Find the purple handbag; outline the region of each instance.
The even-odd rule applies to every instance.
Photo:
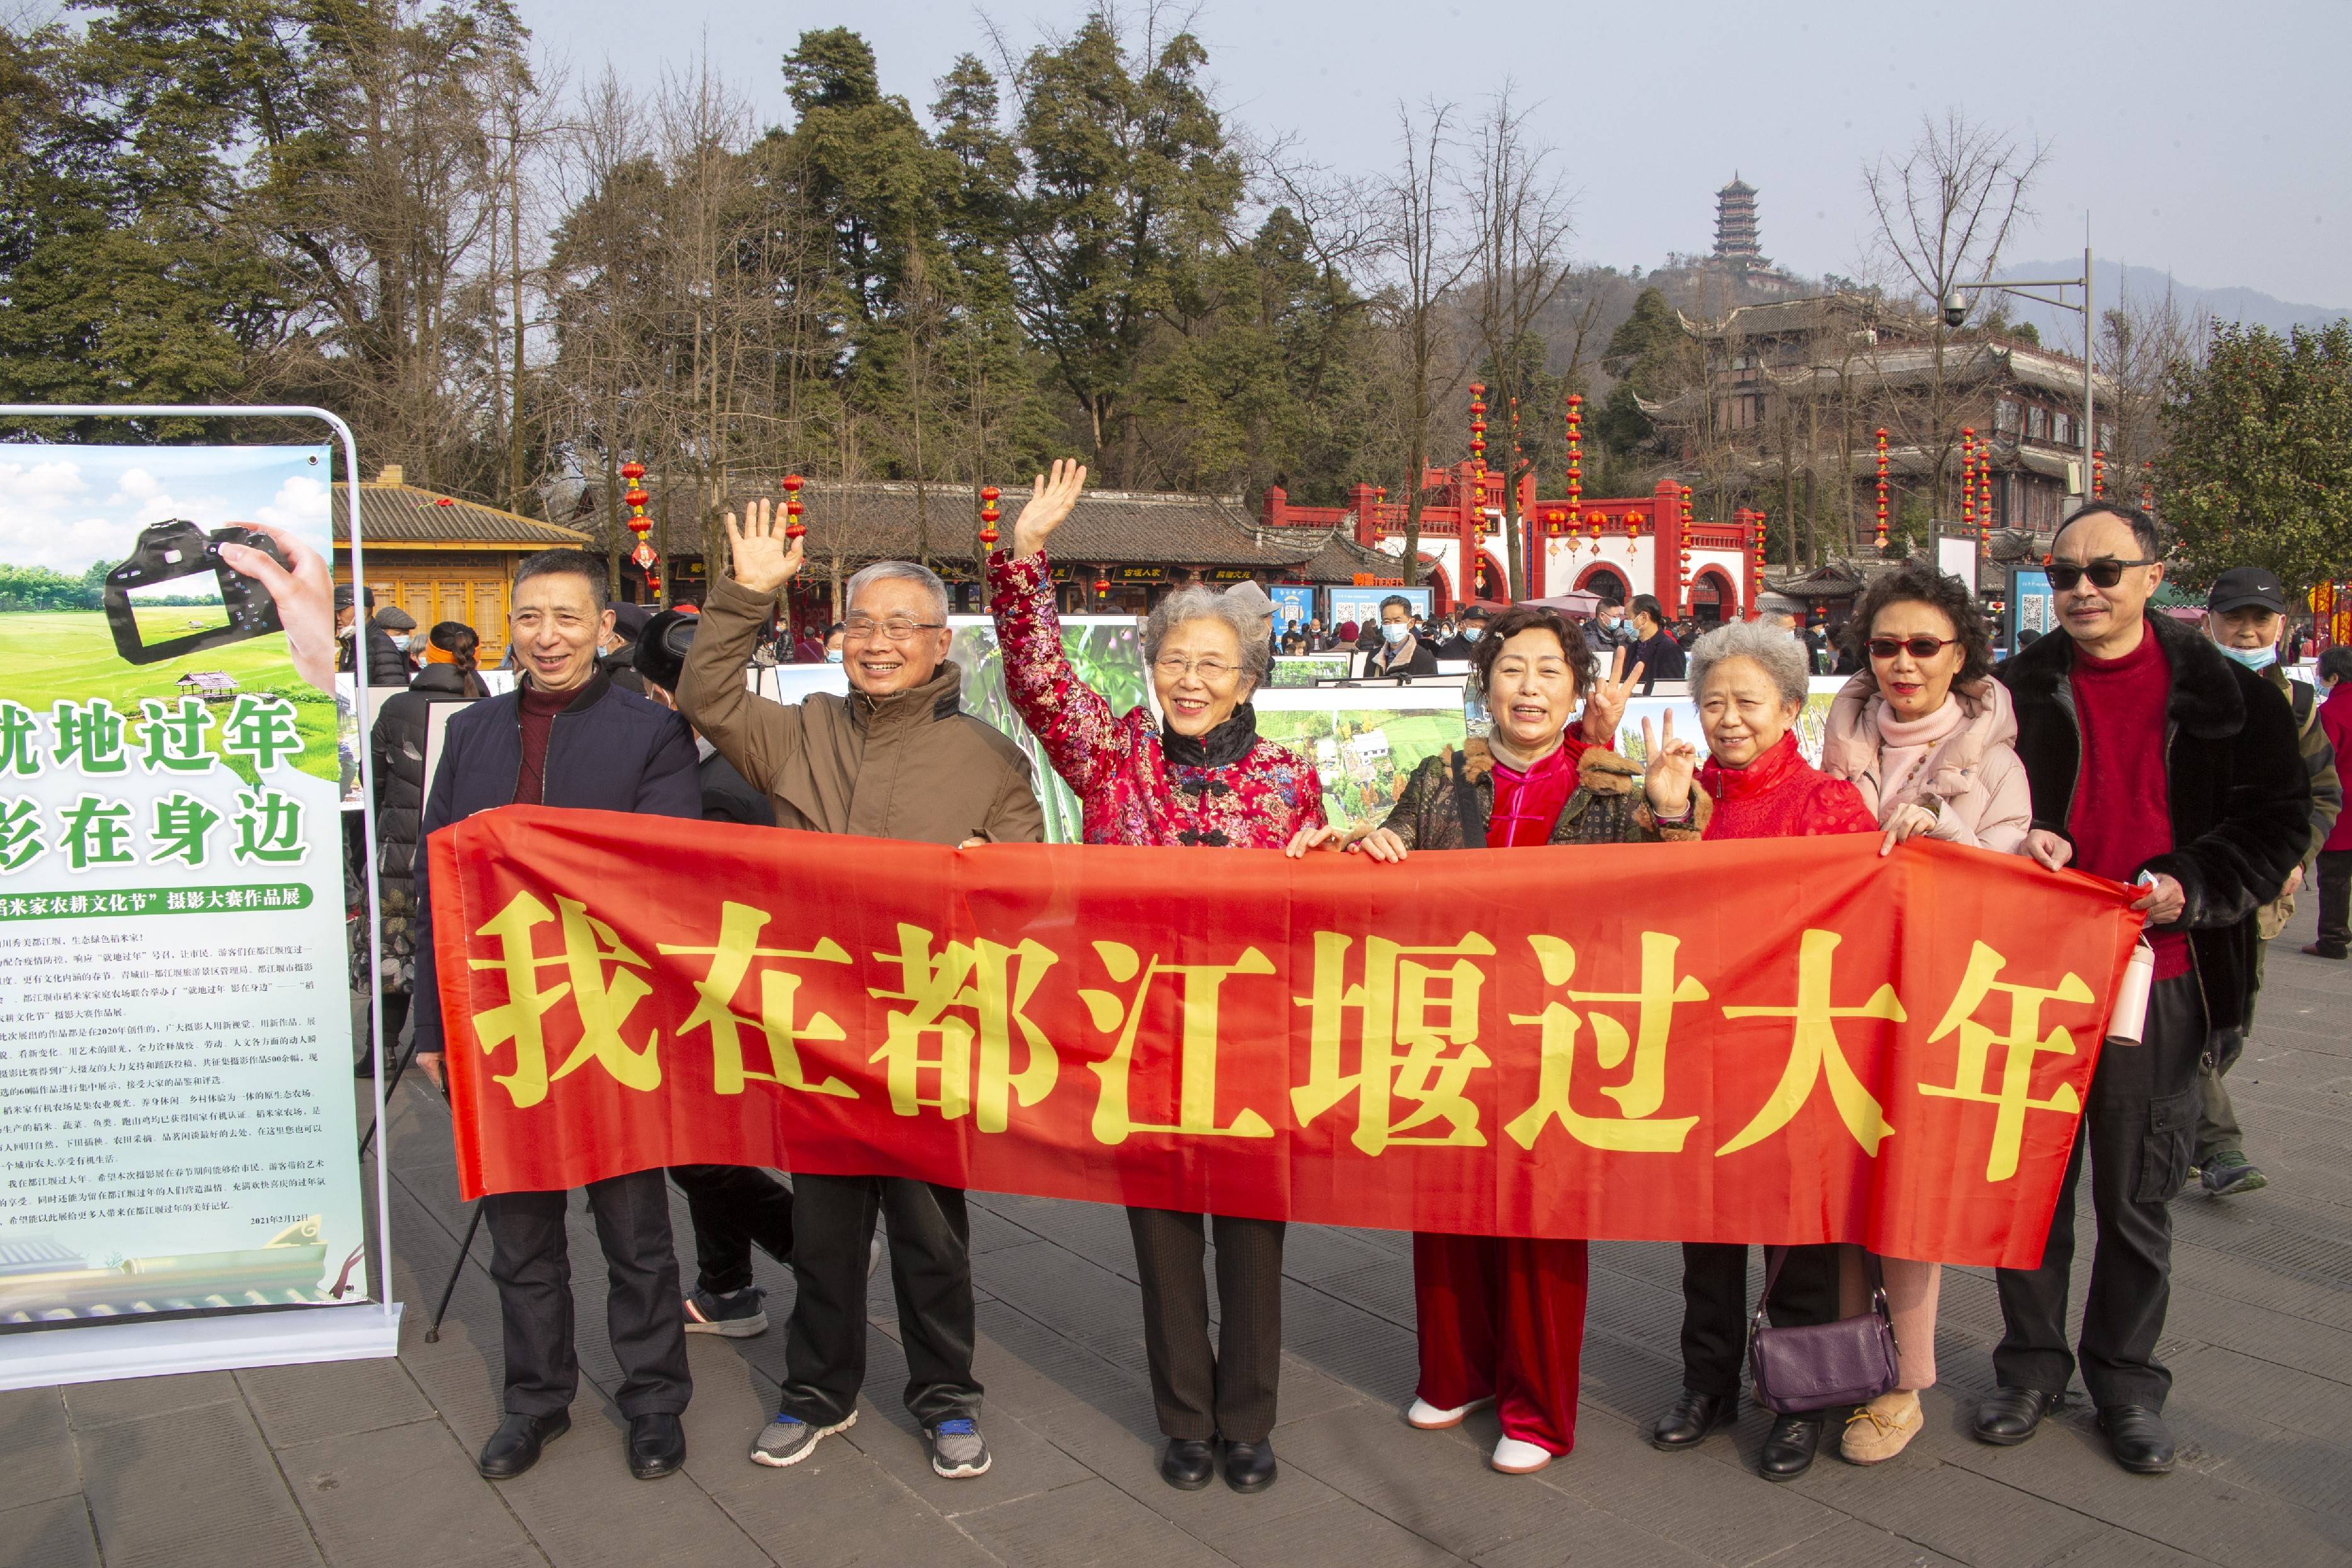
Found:
[[[1864,1252],[1873,1290],[1870,1312],[1822,1324],[1780,1327],[1767,1326],[1765,1308],[1788,1249],[1768,1246],[1768,1268],[1764,1289],[1751,1321],[1748,1340],[1749,1364],[1758,1402],[1781,1415],[1804,1414],[1839,1406],[1861,1405],[1896,1387],[1900,1379],[1897,1348],[1877,1258]]]

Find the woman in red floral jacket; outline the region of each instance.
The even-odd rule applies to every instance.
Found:
[[[1800,755],[1794,726],[1810,693],[1808,652],[1788,631],[1754,621],[1720,626],[1698,639],[1688,654],[1689,682],[1709,756],[1702,767],[1689,743],[1664,737],[1652,773],[1662,784],[1656,799],[1684,798],[1675,782],[1696,776],[1714,809],[1701,837],[1709,840],[1879,832],[1878,821],[1852,782],[1827,777]],[[1652,1446],[1670,1451],[1690,1448],[1736,1416],[1747,1315],[1747,1247],[1739,1244],[1685,1243],[1684,1251],[1683,1393],[1650,1431]],[[1791,1247],[1774,1285],[1770,1308],[1775,1324],[1824,1323],[1837,1317],[1838,1266],[1835,1247]],[[1776,1417],[1759,1457],[1759,1472],[1768,1479],[1785,1482],[1805,1472],[1818,1450],[1824,1415],[1818,1412]]]
[[[1318,840],[1325,820],[1318,770],[1297,753],[1257,737],[1250,698],[1267,672],[1271,650],[1255,612],[1203,587],[1184,588],[1164,598],[1147,622],[1144,650],[1161,718],[1141,705],[1120,717],[1076,676],[1064,656],[1045,542],[1073,509],[1087,475],[1083,465],[1057,460],[1015,521],[1011,555],[1000,551],[989,562],[991,598],[1010,698],[1056,770],[1081,799],[1086,844],[1281,849]],[[1214,1475],[1221,1437],[1225,1481],[1236,1491],[1263,1491],[1276,1476],[1271,1444],[1279,1365],[1283,1222],[1213,1215],[1222,1331],[1213,1352],[1208,1330],[1202,1215],[1156,1209],[1129,1208],[1142,1292],[1150,1376],[1159,1422],[1169,1441],[1160,1465],[1164,1480],[1183,1490],[1205,1487]]]

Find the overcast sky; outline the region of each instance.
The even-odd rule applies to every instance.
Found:
[[[2342,75],[2352,50],[2352,2],[2267,0],[2225,6],[2173,0],[1994,5],[1806,0],[1777,8],[1713,0],[1671,6],[1529,0],[1203,0],[1196,23],[1223,107],[1259,132],[1296,134],[1318,163],[1369,173],[1391,158],[1399,97],[1477,102],[1510,76],[1572,166],[1581,256],[1594,261],[1642,267],[1712,245],[1713,192],[1737,171],[1758,188],[1765,252],[1803,274],[1854,271],[1870,219],[1858,173],[1864,161],[1909,143],[1923,114],[1957,108],[2053,147],[2034,224],[2006,254],[2018,260],[2079,255],[2086,210],[2100,257],[2158,268],[2198,287],[2248,286],[2298,303],[2352,307],[2352,98]],[[540,43],[590,75],[611,58],[634,80],[691,64],[702,49],[779,124],[787,118],[777,62],[803,29],[847,24],[877,47],[886,89],[924,107],[956,53],[982,47],[982,9],[960,0],[520,0]],[[1085,0],[1005,0],[986,8],[1016,49],[1076,25]]]

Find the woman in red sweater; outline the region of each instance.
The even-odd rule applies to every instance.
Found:
[[[2320,902],[2317,940],[2301,950],[2307,955],[2342,961],[2352,952],[2352,812],[2340,816],[2315,859]],[[2339,758],[2352,756],[2352,647],[2331,647],[2320,654],[2316,672],[2326,696],[2318,712],[2322,727]]]
[[[1673,800],[1694,774],[1714,811],[1701,836],[1707,840],[1879,832],[1878,821],[1852,782],[1827,777],[1799,753],[1794,727],[1809,695],[1807,651],[1789,632],[1759,623],[1733,623],[1706,634],[1689,650],[1689,680],[1708,755],[1701,766],[1694,748],[1669,736],[1653,749],[1654,799]],[[1670,1452],[1693,1447],[1736,1416],[1745,1336],[1748,1248],[1738,1244],[1685,1243],[1684,1253],[1683,1393],[1650,1431],[1652,1446]],[[1832,1246],[1792,1247],[1774,1287],[1770,1316],[1779,1325],[1825,1322],[1837,1317],[1838,1256]],[[1819,1446],[1824,1416],[1811,1413],[1776,1417],[1759,1458],[1759,1474],[1775,1481],[1791,1480],[1810,1468]],[[1661,815],[1661,829],[1675,824]]]
[[[1585,638],[1551,609],[1518,605],[1498,615],[1475,647],[1476,678],[1494,720],[1491,736],[1422,762],[1382,826],[1347,847],[1382,864],[1401,862],[1414,851],[1653,840],[1661,837],[1644,804],[1643,771],[1609,748],[1630,691],[1643,677],[1639,665],[1622,679],[1601,679]],[[1475,1405],[1496,1404],[1502,1434],[1489,1462],[1505,1474],[1532,1473],[1572,1449],[1587,1289],[1587,1242],[1577,1239],[1415,1233],[1413,1261],[1420,1371],[1408,1422],[1424,1430],[1456,1426]],[[1691,803],[1692,782],[1685,767],[1673,807],[1685,825],[1672,836],[1696,839],[1706,808]]]

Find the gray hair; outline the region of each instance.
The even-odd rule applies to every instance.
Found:
[[[1240,650],[1245,698],[1262,685],[1269,669],[1272,650],[1263,633],[1264,613],[1230,595],[1195,584],[1169,593],[1150,612],[1144,629],[1144,655],[1147,665],[1155,664],[1164,641],[1181,624],[1203,619],[1219,621],[1234,632]]]
[[[1694,703],[1704,698],[1706,679],[1715,668],[1730,659],[1746,658],[1759,664],[1771,679],[1784,702],[1801,708],[1808,697],[1810,673],[1807,649],[1785,629],[1759,622],[1732,621],[1698,637],[1687,658],[1688,685]]]
[[[849,579],[844,599],[845,610],[854,606],[861,589],[872,583],[891,580],[912,582],[923,588],[932,605],[934,617],[942,622],[947,619],[950,608],[950,596],[946,584],[935,573],[919,563],[902,561],[881,561],[861,569]]]

